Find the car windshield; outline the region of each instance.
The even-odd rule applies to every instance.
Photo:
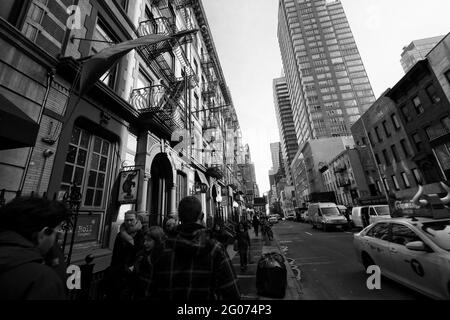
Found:
[[[326,208],[320,208],[322,215],[329,216],[337,215],[341,215],[337,207],[328,207]]]
[[[426,236],[430,239],[437,245],[445,250],[450,251],[450,220],[443,220],[439,221],[436,221],[423,223],[422,228]]]
[[[389,206],[378,206],[380,207],[375,207],[375,209],[378,215],[390,215]]]

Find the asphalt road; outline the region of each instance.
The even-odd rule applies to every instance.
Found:
[[[365,273],[363,266],[357,261],[355,252],[353,248],[353,233],[349,231],[331,231],[325,232],[312,228],[310,224],[290,221],[281,221],[272,227],[280,246],[287,247],[286,256],[295,260],[294,264],[298,266],[301,278],[299,282],[302,289],[302,299],[309,300],[348,300],[360,299],[369,300],[422,300],[428,298],[389,279],[381,277],[381,290],[368,290],[366,282],[370,275]]]

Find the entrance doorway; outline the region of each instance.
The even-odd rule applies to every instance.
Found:
[[[172,167],[167,155],[163,153],[159,153],[154,159],[151,168],[150,194],[151,194],[149,206],[150,210],[149,223],[151,225],[158,225],[162,226],[165,217],[169,215],[170,211],[171,197],[171,190],[174,183],[173,180]]]

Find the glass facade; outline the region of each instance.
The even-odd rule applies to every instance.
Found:
[[[316,138],[351,135],[350,128],[360,115],[366,111],[375,100],[373,92],[345,14],[344,10],[340,1],[329,3],[324,0],[279,0],[279,15],[278,38],[292,106],[294,125],[299,145],[306,141]]]

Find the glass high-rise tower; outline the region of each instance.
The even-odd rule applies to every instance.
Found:
[[[291,165],[293,160],[298,150],[298,146],[292,113],[290,98],[285,77],[281,77],[273,80],[274,101],[275,109],[279,130],[282,153],[283,159],[282,159],[288,185],[292,185],[293,181],[292,182]]]
[[[356,44],[342,5],[340,1],[312,0],[279,0],[278,38],[291,101],[294,124],[299,146],[311,139],[351,135],[350,127],[371,105],[375,100],[373,92]]]

